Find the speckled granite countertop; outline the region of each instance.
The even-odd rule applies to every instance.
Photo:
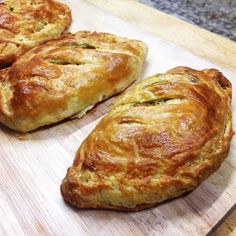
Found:
[[[139,0],[139,1],[148,5],[156,8],[162,11],[173,15],[211,31],[215,33],[219,34],[236,41],[236,0]]]

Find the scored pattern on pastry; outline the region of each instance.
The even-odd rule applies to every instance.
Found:
[[[73,165],[69,168],[66,176],[61,185],[61,191],[64,199],[73,205],[80,208],[104,208],[126,210],[138,210],[153,206],[167,199],[177,197],[184,193],[192,190],[211,174],[218,169],[228,153],[231,139],[233,135],[232,127],[231,100],[231,84],[220,72],[214,69],[199,71],[183,67],[178,67],[165,73],[153,76],[142,81],[124,94],[84,141],[77,152]]]
[[[56,38],[62,34],[71,23],[71,13],[69,8],[63,4],[53,0],[5,0],[4,3],[0,3],[0,68],[6,67],[13,63],[19,56],[35,46],[47,40]]]
[[[44,125],[54,123],[80,112],[84,113],[94,105],[99,102],[121,91],[138,78],[142,68],[142,64],[146,56],[147,48],[143,42],[136,40],[130,40],[113,35],[104,33],[86,32],[79,32],[75,34],[68,34],[58,39],[50,41],[31,50],[21,57],[9,68],[0,70],[0,122],[8,126],[13,129],[24,132],[30,131]]]

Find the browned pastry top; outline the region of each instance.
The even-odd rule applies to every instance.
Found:
[[[73,164],[68,170],[67,175],[63,182],[61,187],[63,198],[75,206],[83,208],[105,208],[127,210],[137,210],[155,205],[166,199],[173,198],[193,189],[212,173],[217,170],[227,155],[233,133],[232,129],[231,98],[231,84],[220,72],[214,69],[199,71],[184,67],[179,67],[162,74],[158,74],[144,80],[124,94],[80,146]]]
[[[5,0],[4,3],[0,3],[0,69],[13,63],[17,58],[28,50],[44,41],[55,38],[61,35],[70,24],[71,22],[71,13],[69,8],[63,4],[53,0]]]
[[[24,132],[30,131],[44,125],[54,123],[82,111],[88,110],[97,103],[123,90],[139,76],[147,51],[146,45],[141,41],[122,38],[111,34],[81,31],[75,34],[68,34],[58,39],[52,40],[31,50],[19,58],[11,67],[0,70],[0,121],[13,129]]]

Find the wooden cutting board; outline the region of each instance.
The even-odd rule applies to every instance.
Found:
[[[90,112],[81,119],[68,120],[39,130],[26,135],[20,135],[4,127],[0,126],[0,221],[0,235],[120,235],[206,235],[236,203],[236,138],[233,139],[229,156],[220,169],[203,183],[193,192],[180,198],[162,204],[155,208],[135,213],[127,213],[99,210],[77,210],[72,208],[64,202],[60,194],[60,184],[68,168],[72,163],[76,151],[80,144],[100,119],[109,109],[116,97],[98,105]],[[219,69],[230,79],[233,84],[234,91],[236,91],[236,43],[210,33],[142,5],[131,0],[62,0],[73,9],[73,23],[70,30],[74,32],[80,30],[92,30],[108,32],[145,41],[149,47],[149,54],[143,70],[142,78],[181,65],[200,69],[214,67]],[[234,92],[233,99],[233,118],[236,123],[236,97]]]

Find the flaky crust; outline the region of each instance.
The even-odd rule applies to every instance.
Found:
[[[22,56],[9,68],[0,70],[0,122],[17,131],[26,132],[33,130],[44,125],[54,123],[80,112],[124,89],[138,77],[141,71],[143,62],[146,56],[147,50],[146,46],[143,42],[135,40],[130,40],[113,35],[104,33],[88,32],[83,31],[75,34],[69,34],[55,40],[50,41],[33,49]]]
[[[71,22],[71,10],[65,5],[53,0],[5,0],[4,3],[0,3],[0,69],[10,65],[21,55],[35,46],[45,41],[56,38],[61,35],[70,24]]]
[[[67,174],[61,185],[61,193],[66,201],[79,208],[103,208],[130,211],[138,210],[154,206],[167,199],[174,198],[194,189],[211,174],[218,169],[226,157],[230,147],[230,142],[233,135],[231,111],[231,83],[218,71],[214,69],[199,71],[184,67],[179,67],[162,74],[158,74],[144,80],[124,94],[80,146],[73,164],[68,170]]]

